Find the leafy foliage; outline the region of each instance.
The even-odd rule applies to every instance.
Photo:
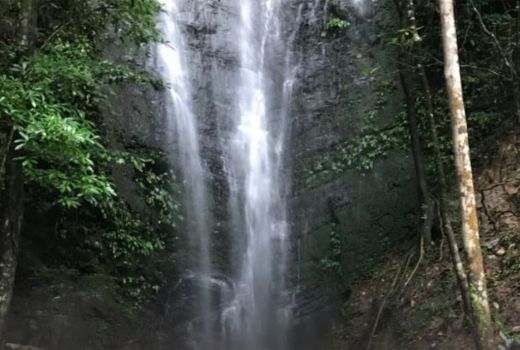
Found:
[[[131,39],[135,44],[140,45],[157,38],[153,17],[159,6],[157,2],[152,0],[131,1],[115,0],[95,3],[82,1],[64,2],[58,1],[42,2],[42,8],[32,9],[34,17],[42,13],[38,35],[34,40],[34,47],[42,42],[40,49],[26,48],[24,43],[13,36],[8,50],[17,53],[2,61],[4,69],[0,73],[0,88],[3,92],[0,102],[1,117],[9,121],[16,133],[16,149],[22,159],[27,179],[52,192],[57,192],[57,203],[69,207],[78,207],[84,200],[94,205],[115,195],[113,188],[107,176],[107,165],[110,158],[97,129],[99,103],[107,97],[106,83],[131,80],[141,83],[151,83],[154,79],[130,66],[117,64],[99,58],[99,42],[96,36],[109,30],[105,24],[110,23],[120,32],[122,37]],[[9,10],[14,17],[28,15],[20,2],[10,2]],[[58,17],[66,13],[68,17]],[[53,11],[44,11],[52,7]]]
[[[145,82],[151,79],[142,73],[135,72],[128,67],[112,64],[106,61],[98,61],[93,54],[93,49],[87,42],[65,43],[60,41],[41,52],[37,53],[21,64],[12,66],[9,74],[0,75],[0,88],[5,94],[0,100],[0,111],[4,117],[10,118],[18,136],[14,141],[22,159],[25,172],[29,181],[33,181],[44,188],[58,192],[57,202],[68,207],[78,207],[82,199],[94,204],[115,194],[106,174],[101,168],[106,165],[110,157],[102,143],[94,122],[96,118],[98,105],[106,95],[103,92],[103,81],[134,80]]]
[[[472,154],[476,166],[490,148],[488,136],[498,125],[511,122],[515,113],[513,73],[507,62],[514,66],[513,72],[519,70],[520,36],[518,29],[520,7],[484,0],[475,1],[458,4],[458,31],[463,34],[460,51],[463,73],[463,82]],[[443,65],[438,53],[441,45],[438,30],[440,25],[435,6],[427,3],[422,5],[416,5],[417,26],[402,28],[389,28],[383,36],[389,47],[404,46],[426,69],[432,88],[431,96],[423,89],[421,76],[417,67],[408,67],[416,73],[417,95],[416,107],[421,138],[432,183],[435,188],[436,172],[433,160],[434,149],[427,100],[431,98],[435,124],[440,141],[441,159],[448,171],[453,171],[452,150],[450,124],[444,81],[437,78],[443,76]],[[380,86],[377,91],[378,100],[374,108],[368,111],[364,122],[355,136],[338,144],[329,152],[319,157],[306,171],[305,178],[307,185],[319,184],[352,168],[366,173],[372,169],[375,161],[385,157],[392,152],[405,150],[410,146],[404,107],[402,113],[397,113],[381,128],[382,112],[386,107],[393,90]],[[378,69],[365,66],[360,73],[368,77]],[[472,3],[479,9],[485,28],[472,7]],[[331,26],[337,25],[339,19],[331,16]],[[398,76],[393,72],[389,80],[398,81]],[[497,40],[487,33],[485,29],[492,33]]]
[[[56,234],[46,233],[45,241],[46,247],[40,249],[47,252],[52,258],[46,260],[46,264],[53,266],[57,265],[90,273],[101,273],[112,276],[120,285],[130,307],[136,307],[157,293],[167,279],[164,274],[173,270],[176,259],[177,228],[183,221],[180,189],[173,173],[163,170],[162,155],[152,151],[151,155],[143,154],[139,156],[124,154],[114,155],[115,163],[123,163],[114,167],[120,167],[132,175],[131,179],[134,183],[131,196],[139,197],[141,202],[129,201],[127,191],[116,190],[116,195],[94,205],[88,203],[72,209],[59,206],[50,208],[40,207],[48,197],[42,195],[42,190],[33,186],[29,187],[28,199],[30,209],[44,216],[52,216]]]
[[[137,174],[137,182],[139,186],[139,193],[145,200],[149,210],[145,213],[138,213],[134,210],[130,209],[124,201],[118,198],[105,203],[101,206],[103,224],[96,228],[97,232],[102,232],[99,243],[100,255],[108,264],[117,270],[117,275],[127,294],[137,306],[159,290],[166,279],[156,271],[155,273],[144,273],[142,266],[147,264],[154,254],[166,253],[168,241],[173,238],[172,231],[183,219],[181,206],[178,201],[180,197],[180,190],[176,185],[176,176],[171,172],[157,174],[149,169],[144,169]],[[173,259],[168,262],[173,263]]]
[[[306,182],[311,183],[318,179],[315,177],[326,177],[343,173],[349,169],[355,169],[366,172],[372,169],[376,160],[386,156],[393,150],[406,148],[406,142],[408,137],[404,119],[401,113],[398,120],[388,128],[380,129],[376,127],[371,123],[365,126],[358,137],[348,141],[336,148],[334,154],[323,156],[309,173],[309,175]]]
[[[321,182],[343,173],[350,169],[366,172],[371,170],[378,159],[386,157],[391,152],[397,150],[406,150],[409,144],[409,136],[407,128],[406,119],[404,113],[397,114],[389,125],[381,127],[377,122],[388,103],[388,96],[395,88],[392,83],[386,80],[381,80],[377,90],[377,100],[375,106],[367,113],[367,117],[356,136],[336,146],[332,151],[322,156],[307,169],[305,183],[310,186]]]
[[[119,280],[129,296],[137,303],[141,302],[159,287],[159,277],[144,272],[143,267],[152,254],[166,250],[167,237],[182,218],[179,204],[175,202],[178,195],[173,184],[177,180],[171,174],[151,168],[156,161],[110,147],[102,131],[100,105],[111,95],[110,84],[128,82],[162,88],[162,83],[130,62],[117,62],[102,57],[106,45],[117,39],[125,44],[127,50],[137,50],[144,54],[149,43],[160,39],[155,26],[154,16],[161,9],[157,0],[117,0],[89,1],[77,0],[21,1],[7,0],[0,12],[0,56],[0,121],[13,137],[7,139],[14,142],[17,160],[22,161],[28,195],[32,206],[49,214],[59,212],[57,223],[60,239],[56,251],[74,242],[72,251],[79,252],[78,256],[87,256],[86,261],[99,261],[105,271]],[[114,166],[126,166],[136,173],[141,194],[147,198],[147,206],[161,214],[161,218],[133,209],[116,190],[111,177]],[[80,266],[80,259],[70,259],[69,264]],[[73,224],[69,222],[71,217],[76,217]],[[79,210],[82,214],[80,219],[76,218]]]
[[[341,277],[343,274],[342,264],[341,264],[343,244],[341,238],[341,236],[338,231],[336,225],[332,225],[332,229],[330,233],[329,244],[327,255],[320,260],[319,265],[321,270],[326,273],[332,275],[333,278]]]
[[[340,18],[335,16],[331,16],[328,20],[326,24],[325,29],[328,31],[339,30],[343,30],[349,27],[350,23],[345,19]]]

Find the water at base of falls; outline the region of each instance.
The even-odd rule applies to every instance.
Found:
[[[186,63],[189,49],[181,26],[184,6],[195,10],[192,0],[163,0],[164,11],[160,16],[159,27],[166,41],[156,49],[156,67],[168,85],[166,113],[170,122],[170,132],[177,146],[176,163],[183,175],[185,190],[186,226],[193,251],[185,278],[192,281],[200,305],[190,325],[193,329],[192,348],[201,350],[281,350],[286,348],[287,327],[290,317],[289,296],[285,282],[288,236],[284,195],[287,184],[282,172],[286,118],[289,110],[289,102],[296,69],[291,66],[292,57],[287,47],[294,38],[291,31],[283,28],[282,11],[283,0],[236,0],[230,2],[237,17],[231,29],[236,40],[235,54],[238,67],[232,94],[232,116],[224,116],[231,119],[222,146],[222,151],[229,188],[229,213],[231,250],[239,252],[232,256],[230,275],[223,278],[215,277],[212,254],[211,229],[205,169],[200,150],[199,121],[193,110],[190,80],[190,68]],[[283,77],[274,67],[282,66]]]
[[[200,154],[200,148],[196,117],[193,113],[189,72],[183,53],[186,49],[179,23],[179,1],[169,0],[161,2],[163,11],[159,17],[158,24],[165,42],[156,46],[155,68],[160,74],[167,86],[165,100],[165,113],[167,114],[168,144],[176,144],[178,152],[173,156],[175,165],[181,172],[184,188],[184,202],[186,222],[185,229],[189,234],[190,238],[191,254],[189,261],[190,268],[199,276],[210,276],[211,266],[209,226],[210,219],[205,171]],[[197,312],[202,315],[210,313],[210,282],[208,278],[202,278],[196,291],[198,295],[199,305]],[[210,327],[208,320],[203,323],[202,328],[206,329]]]
[[[283,310],[285,257],[287,231],[280,177],[282,148],[275,145],[282,145],[283,129],[272,124],[282,122],[267,113],[272,99],[267,89],[273,82],[268,72],[269,59],[279,50],[282,43],[279,13],[281,0],[245,0],[240,2],[240,15],[238,39],[240,71],[237,87],[237,110],[235,129],[229,145],[230,160],[228,177],[232,196],[244,199],[240,203],[244,208],[234,208],[233,213],[240,216],[241,226],[235,227],[234,235],[246,235],[245,252],[241,258],[236,290],[232,303],[224,311],[223,321],[233,349],[283,349],[287,315]]]

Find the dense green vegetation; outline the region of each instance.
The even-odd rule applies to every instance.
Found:
[[[520,58],[519,7],[514,1],[510,2],[478,0],[457,4],[457,21],[460,40],[460,51],[463,83],[473,155],[477,166],[480,160],[485,158],[485,153],[490,151],[488,136],[500,125],[514,123],[520,116],[517,72]],[[385,28],[385,33],[382,38],[388,50],[403,47],[413,56],[416,64],[405,66],[406,71],[414,76],[415,108],[418,114],[418,130],[421,135],[423,150],[427,156],[430,171],[435,172],[434,158],[435,151],[431,133],[432,127],[429,118],[430,108],[435,117],[435,127],[439,136],[443,163],[448,167],[453,167],[448,107],[443,77],[443,64],[439,32],[440,26],[436,3],[418,1],[414,10],[417,17],[417,26]],[[410,142],[405,111],[394,116],[394,120],[382,127],[373,123],[379,113],[387,107],[391,94],[400,87],[398,72],[374,74],[377,70],[368,68],[360,74],[376,77],[377,81],[377,102],[367,115],[366,119],[356,138],[345,141],[334,152],[324,155],[307,169],[306,181],[310,185],[325,180],[334,174],[339,174],[349,169],[369,171],[376,160],[386,156],[389,152],[407,149]],[[347,20],[332,16],[326,24],[326,30],[346,29]],[[385,8],[390,14],[396,11],[394,4],[389,2]],[[431,172],[432,180],[437,176]]]
[[[355,137],[341,142],[330,152],[319,155],[306,169],[305,182],[308,188],[316,187],[348,172],[370,173],[377,162],[389,155],[412,153],[415,166],[420,212],[417,225],[420,242],[417,266],[422,262],[425,246],[427,250],[436,244],[431,240],[434,229],[456,238],[466,233],[451,222],[461,224],[450,204],[457,196],[456,186],[457,182],[452,140],[448,94],[444,77],[445,60],[442,54],[441,25],[437,2],[394,1],[386,3],[385,12],[399,14],[400,22],[384,29],[381,38],[388,51],[395,50],[397,59],[395,72],[379,72],[377,67],[365,69],[360,73],[377,81],[377,101],[368,112],[362,126]],[[520,119],[519,84],[518,70],[520,66],[520,2],[482,1],[456,2],[457,27],[464,99],[466,108],[473,164],[475,170],[489,165],[500,145],[500,134],[507,135],[513,130],[517,130]],[[469,318],[472,308],[476,318],[468,323],[485,328],[480,321],[490,317],[481,306],[468,305],[481,297],[474,296],[481,290],[470,279],[477,274],[466,267],[466,272],[456,269],[459,283],[464,284],[469,275],[469,287],[461,286],[464,308]],[[379,114],[387,108],[389,101],[395,102],[394,91],[403,92],[403,111],[394,115],[392,120],[382,123]],[[340,19],[333,16],[324,28],[336,36],[347,29],[338,25]],[[494,345],[480,343],[479,347],[494,349]],[[459,250],[453,246],[451,259],[461,259],[453,254]],[[495,229],[495,234],[508,235],[509,231],[502,231]],[[331,231],[331,243],[337,240],[335,232]],[[381,302],[384,308],[390,293]],[[475,261],[468,250],[469,261]]]
[[[154,16],[160,8],[156,0],[50,1],[9,1],[0,11],[0,97],[2,164],[0,171],[2,189],[6,186],[5,178],[8,162],[22,162],[27,207],[26,216],[29,220],[50,215],[56,220],[55,226],[60,238],[47,245],[53,257],[49,261],[56,266],[68,266],[108,274],[118,279],[131,303],[141,302],[157,291],[163,280],[157,273],[144,273],[144,268],[153,269],[152,256],[156,262],[166,253],[167,241],[172,239],[172,231],[181,218],[174,175],[162,166],[164,158],[159,151],[127,150],[114,148],[103,129],[102,103],[111,97],[112,87],[125,82],[160,89],[162,84],[133,62],[117,60],[106,53],[107,46],[117,41],[137,55],[146,56],[150,43],[159,39],[155,26]],[[146,212],[131,208],[116,191],[111,174],[115,167],[131,169],[148,208]]]
[[[156,91],[164,88],[163,83],[142,68],[152,44],[161,40],[153,19],[160,9],[158,0],[5,0],[0,6],[0,213],[3,225],[0,229],[0,258],[16,259],[25,241],[41,245],[39,258],[24,257],[26,261],[53,269],[71,269],[81,273],[105,276],[116,283],[123,298],[120,302],[133,312],[158,295],[179,259],[177,242],[182,233],[177,229],[183,220],[179,181],[168,165],[169,158],[159,150],[140,145],[125,148],[113,140],[106,129],[104,116],[114,108],[109,101],[124,83]],[[424,256],[433,264],[440,239],[431,239],[443,227],[444,200],[453,201],[457,196],[453,186],[456,182],[447,93],[445,85],[439,15],[436,1],[385,1],[385,11],[401,19],[380,30],[379,41],[395,58],[395,71],[383,72],[377,67],[364,67],[358,74],[373,81],[376,100],[355,135],[334,145],[333,149],[318,156],[300,174],[308,191],[350,172],[369,174],[378,162],[390,155],[414,155],[418,188],[418,252],[406,256],[406,268],[413,261],[420,265]],[[515,130],[520,120],[520,1],[469,0],[456,2],[459,50],[473,164],[478,168],[484,166],[496,154],[500,140],[497,136]],[[335,295],[345,292],[345,234],[334,221],[324,226],[328,233],[323,256],[313,261],[313,272],[319,289]],[[358,19],[336,9],[335,1],[331,1],[331,7],[318,32],[321,40],[340,40],[348,35]],[[15,265],[0,283],[0,342],[4,325],[6,295],[12,290]],[[500,281],[519,275],[520,268],[517,250],[504,256]],[[136,205],[116,183],[117,171],[124,171],[131,180],[131,191],[143,202]],[[383,124],[377,121],[397,96],[403,96],[402,109]],[[519,247],[518,234],[503,231],[498,244],[505,247]],[[134,58],[122,58],[110,50],[117,44]],[[20,265],[17,273],[35,273],[36,267]],[[24,222],[23,229],[11,223],[17,220]],[[453,213],[449,218],[459,224]]]

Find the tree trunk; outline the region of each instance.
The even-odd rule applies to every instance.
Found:
[[[520,83],[518,82],[518,78],[514,78],[514,80],[512,84],[512,90],[513,96],[512,96],[514,104],[514,112],[516,117],[516,121],[519,125],[520,123]]]
[[[463,307],[466,316],[471,320],[472,315],[469,288],[467,276],[459,250],[451,222],[451,219],[448,214],[448,201],[447,196],[448,190],[445,172],[441,157],[440,144],[437,132],[437,128],[435,120],[431,89],[424,66],[420,66],[423,80],[423,86],[425,91],[428,115],[431,129],[435,160],[439,184],[439,214],[442,228],[444,228],[443,233],[446,236],[457,282],[461,295]]]
[[[513,111],[517,119],[517,122],[520,123],[520,88],[519,77],[516,69],[514,49],[510,54],[507,54],[497,37],[492,31],[488,29],[481,14],[472,0],[470,0],[471,6],[476,15],[480,25],[485,34],[487,34],[492,40],[507,69],[510,76],[507,80],[511,87],[513,104],[514,104]],[[516,34],[514,40],[519,43],[520,35],[519,31],[520,27],[520,21],[516,21]],[[517,0],[517,8],[520,8],[519,2]]]
[[[514,113],[516,117],[516,122],[520,125],[520,77],[516,68],[520,66],[520,49],[518,46],[511,55],[511,60],[509,68],[511,77],[512,93],[512,98],[514,106]],[[520,20],[517,20],[515,30],[516,34],[514,40],[518,43],[520,43]],[[517,15],[520,15],[520,1],[517,1],[516,8],[517,6]]]
[[[20,22],[20,43],[23,48],[27,49],[29,53],[33,47],[33,44],[35,40],[38,16],[38,9],[37,11],[38,4],[37,0],[23,0],[22,3],[23,12],[21,13]]]
[[[471,164],[467,126],[462,89],[454,13],[453,0],[439,0],[440,8],[445,67],[445,75],[450,106],[453,140],[461,208],[461,214],[463,241],[469,264],[469,279],[474,322],[478,335],[476,344],[478,349],[495,350],[494,334],[492,324],[486,285],[486,278],[480,244],[477,212]]]
[[[416,66],[415,60],[411,54],[407,41],[417,42],[421,40],[415,30],[412,38],[404,38],[404,43],[402,40],[399,55],[399,75],[407,109],[407,114],[408,127],[410,135],[410,146],[414,162],[415,175],[417,184],[418,201],[421,207],[421,216],[420,233],[424,241],[424,245],[428,246],[431,241],[431,236],[434,214],[434,205],[428,183],[425,167],[425,161],[419,132],[416,105],[416,99],[414,79],[412,75]],[[397,0],[395,2],[400,18],[401,26],[416,28],[416,21],[413,0],[406,0],[403,5]]]
[[[2,180],[4,185],[1,192],[0,215],[0,297],[0,349],[4,348],[6,342],[5,335],[7,316],[13,292],[14,281],[17,264],[21,228],[23,216],[23,179],[21,165],[19,161],[15,160],[14,146],[12,142],[7,151],[8,155],[6,160],[4,176]]]
[[[434,213],[434,206],[426,176],[425,161],[421,145],[417,120],[416,105],[415,106],[416,96],[412,91],[413,87],[409,73],[404,71],[402,67],[399,73],[402,86],[406,101],[408,126],[410,136],[412,155],[413,155],[418,197],[421,208],[421,218],[420,233],[424,241],[424,245],[428,246],[431,241],[431,235]]]
[[[8,313],[13,293],[19,251],[21,230],[24,212],[24,182],[21,162],[17,159],[18,155],[15,149],[14,139],[16,135],[12,123],[4,116],[4,123],[0,127],[0,136],[6,136],[0,139],[3,143],[0,148],[0,152],[3,151],[0,164],[0,350],[6,349],[6,329]],[[19,39],[20,47],[30,54],[33,48],[37,24],[38,5],[36,0],[23,0],[20,18],[20,28]]]

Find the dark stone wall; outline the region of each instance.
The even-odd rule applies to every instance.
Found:
[[[372,261],[395,242],[409,233],[413,223],[413,214],[417,205],[412,162],[409,153],[396,153],[376,162],[374,170],[366,174],[353,170],[324,182],[310,186],[304,181],[306,171],[321,156],[333,151],[338,144],[356,136],[378,103],[379,83],[382,79],[397,81],[396,68],[396,52],[389,42],[389,31],[397,18],[391,2],[386,0],[366,1],[342,0],[288,0],[283,9],[285,37],[289,38],[292,31],[296,30],[295,40],[292,44],[292,63],[296,68],[296,78],[289,115],[286,145],[286,168],[283,173],[291,185],[288,195],[294,252],[293,257],[298,260],[297,247],[300,247],[300,261],[294,265],[304,271],[311,261],[325,253],[319,246],[327,247],[327,227],[331,222],[331,210],[339,221],[339,229],[345,240],[345,282],[351,281],[365,262]],[[222,229],[215,232],[216,243],[226,236],[227,218],[227,183],[225,176],[225,159],[222,151],[231,131],[229,118],[235,114],[233,100],[237,92],[233,84],[236,80],[237,70],[236,35],[233,31],[233,22],[237,21],[236,0],[191,1],[182,9],[186,39],[190,49],[188,62],[191,73],[195,113],[199,118],[203,157],[207,164],[217,221]],[[392,122],[394,116],[403,110],[403,99],[398,89],[394,89],[385,97],[387,101],[374,122],[382,127]],[[346,19],[350,24],[345,30],[326,30],[327,23],[332,16]],[[277,114],[279,106],[274,106],[271,114]],[[309,284],[304,275],[300,283]],[[273,66],[272,70],[282,70],[281,66]],[[366,69],[376,72],[367,75]]]
[[[374,169],[366,174],[353,170],[312,185],[305,182],[305,173],[316,160],[334,150],[337,145],[356,136],[377,104],[379,79],[396,77],[395,52],[387,43],[385,34],[395,17],[387,6],[390,0],[365,1],[368,7],[359,9],[352,0],[288,0],[284,13],[287,31],[297,29],[293,49],[293,62],[297,70],[287,130],[285,176],[290,183],[288,196],[291,233],[291,258],[290,281],[296,294],[296,315],[302,329],[319,331],[319,327],[307,327],[324,319],[332,300],[324,295],[339,295],[374,262],[415,228],[413,220],[417,204],[412,163],[409,154],[397,152],[376,162]],[[225,160],[222,149],[229,136],[235,89],[237,62],[232,24],[238,15],[233,11],[235,0],[198,0],[189,2],[183,10],[183,26],[190,49],[188,61],[190,65],[195,113],[199,118],[202,155],[207,170],[213,219],[213,247],[220,272],[225,273],[230,270],[228,193]],[[125,312],[112,301],[115,297],[108,287],[93,287],[71,277],[56,289],[56,296],[68,299],[54,308],[54,284],[44,280],[19,285],[19,295],[15,301],[13,317],[13,340],[37,345],[56,344],[52,349],[136,349],[140,347],[124,343],[135,327],[120,315]],[[106,109],[105,128],[111,142],[118,147],[162,149],[173,155],[170,160],[174,165],[176,145],[164,114],[164,102],[161,92],[126,85],[117,88]],[[326,291],[319,287],[320,277],[319,261],[328,254],[332,232],[336,232],[341,241],[341,277],[333,291]],[[121,194],[137,209],[145,204],[137,195],[128,168],[115,168],[114,177]],[[402,109],[402,97],[397,89],[387,97],[387,102],[374,122],[385,127]],[[350,25],[342,31],[328,31],[325,25],[332,14],[347,19]],[[148,348],[166,348],[160,337],[169,338],[163,332],[155,329],[149,332],[155,339]],[[159,306],[157,310],[174,314],[170,307],[178,304],[178,295],[172,292],[167,306]],[[89,345],[89,341],[96,338],[113,343]],[[125,58],[124,48],[115,48],[112,54]],[[77,335],[75,346],[66,334]],[[372,74],[363,74],[367,67],[377,70]],[[295,24],[299,14],[300,22]]]
[[[373,170],[364,173],[354,169],[309,185],[305,180],[306,174],[316,161],[335,150],[337,145],[345,141],[354,139],[368,121],[370,114],[375,115],[374,124],[383,127],[389,125],[395,115],[403,110],[403,100],[398,87],[386,93],[384,106],[374,113],[381,98],[380,81],[397,81],[395,52],[390,44],[388,34],[395,18],[390,1],[365,1],[362,9],[352,0],[316,1],[313,17],[309,10],[303,13],[306,19],[299,32],[296,48],[301,61],[291,118],[289,146],[292,165],[291,221],[295,264],[292,272],[294,284],[299,285],[301,305],[296,314],[304,318],[309,313],[315,313],[330,306],[330,300],[322,295],[339,296],[358,277],[367,271],[387,250],[409,234],[414,227],[414,218],[417,202],[412,160],[407,152],[396,152],[375,162]],[[341,241],[341,272],[332,285],[334,290],[323,290],[323,272],[319,261],[330,253],[331,232],[336,232]],[[327,30],[327,21],[332,17],[342,18],[349,23],[346,29]]]
[[[396,152],[376,162],[373,170],[364,174],[354,169],[313,185],[305,183],[306,172],[320,157],[334,151],[338,144],[356,137],[381,99],[381,80],[397,82],[396,51],[389,43],[389,35],[397,19],[392,2],[387,0],[364,1],[346,0],[290,0],[283,8],[285,38],[289,38],[296,31],[291,54],[296,76],[289,114],[286,141],[286,168],[283,175],[290,184],[288,188],[289,215],[292,242],[290,279],[293,288],[303,292],[296,298],[303,306],[318,298],[317,305],[310,303],[316,310],[329,305],[330,301],[321,302],[322,289],[314,289],[319,260],[327,254],[333,223],[342,241],[342,276],[339,288],[345,288],[383,254],[412,231],[417,203],[412,161],[408,152]],[[233,100],[237,92],[235,86],[238,62],[233,24],[237,19],[236,0],[190,1],[183,9],[183,25],[188,45],[195,114],[199,117],[203,157],[207,167],[216,225],[214,231],[215,253],[223,273],[230,270],[229,231],[227,199],[226,161],[223,150],[231,132],[229,117],[235,115]],[[391,123],[394,116],[403,110],[403,98],[394,83],[394,90],[384,92],[386,101],[373,122],[383,128]],[[332,16],[348,20],[348,27],[341,30],[327,30],[327,22]],[[273,106],[272,115],[279,114],[279,106]],[[282,70],[281,66],[273,64],[273,71]],[[275,57],[276,62],[284,61]]]

